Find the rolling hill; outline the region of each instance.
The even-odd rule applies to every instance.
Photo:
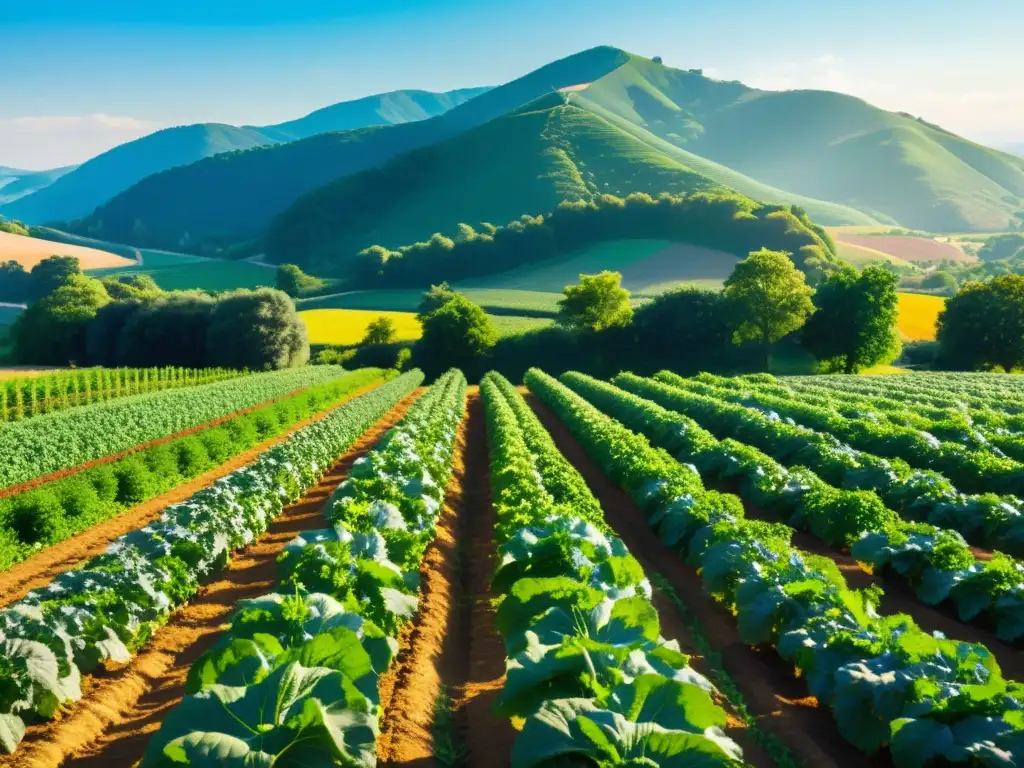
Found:
[[[403,153],[442,141],[502,116],[557,89],[597,79],[625,63],[628,53],[602,46],[553,62],[519,79],[490,90],[432,119],[314,136],[307,139],[204,160],[153,175],[107,202],[75,227],[79,232],[144,246],[196,249],[197,243],[218,244],[261,236],[270,220],[301,196],[339,177],[372,168]]]
[[[214,123],[197,124],[168,128],[116,147],[88,161],[53,184],[0,207],[2,215],[36,224],[77,219],[92,212],[96,207],[150,175],[217,155],[272,144],[284,143],[326,132],[404,123],[433,117],[484,92],[487,88],[471,88],[442,93],[419,91],[399,91],[332,105],[297,120],[270,126],[236,126]]]
[[[48,186],[61,177],[75,170],[79,166],[68,166],[54,169],[39,171],[29,171],[0,166],[0,206],[6,203],[11,202]]]

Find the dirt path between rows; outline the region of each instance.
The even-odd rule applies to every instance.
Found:
[[[465,677],[453,691],[456,730],[460,741],[465,747],[464,765],[474,768],[505,768],[510,764],[511,748],[517,734],[508,718],[495,714],[494,709],[504,686],[505,672],[505,646],[496,629],[491,583],[497,560],[494,538],[496,519],[491,500],[491,486],[485,415],[478,391],[475,387],[468,406],[470,446],[476,446],[468,452],[467,475],[473,480],[467,492],[471,514],[466,517],[465,545],[464,593],[468,602],[468,620],[463,628],[462,647],[468,649]]]
[[[107,464],[143,450],[181,438],[218,425],[238,416],[243,415],[263,407],[298,396],[315,384],[248,407],[244,408],[184,430],[166,436],[141,443],[119,452],[110,454],[20,483],[0,489],[0,499],[15,495],[23,492],[101,465]]]
[[[285,545],[301,532],[326,525],[319,511],[356,459],[366,454],[403,415],[422,390],[409,395],[365,433],[351,447],[318,484],[294,504],[286,508],[262,538],[237,556],[216,580],[206,585],[196,599],[175,613],[140,654],[120,670],[87,679],[85,695],[61,721],[32,727],[16,755],[0,759],[0,766],[43,768],[65,765],[96,768],[131,766],[142,757],[150,737],[159,727],[164,715],[181,699],[189,666],[213,645],[238,601],[258,596],[272,590],[276,579],[276,558]]]
[[[849,553],[835,550],[811,534],[795,530],[792,540],[793,545],[802,550],[831,559],[838,567],[852,588],[863,589],[871,585],[883,587],[884,596],[878,610],[881,615],[908,614],[926,632],[940,631],[948,638],[985,645],[994,655],[1006,677],[1018,680],[1024,679],[1024,658],[1019,649],[998,639],[991,631],[972,623],[963,622],[957,617],[954,606],[947,602],[939,606],[929,606],[917,599],[907,581],[898,576],[890,575],[880,576],[866,573]],[[780,518],[751,504],[741,496],[746,515],[750,519],[780,522]],[[736,489],[734,485],[722,489],[735,493]]]
[[[743,695],[746,704],[762,729],[775,735],[788,746],[797,761],[818,768],[826,766],[868,766],[889,764],[886,756],[867,758],[842,738],[829,711],[818,706],[817,700],[807,694],[806,687],[770,647],[751,648],[741,643],[734,617],[704,594],[699,576],[679,555],[663,544],[648,526],[642,512],[628,496],[612,483],[590,459],[582,447],[552,411],[533,395],[527,395],[528,401],[554,439],[560,451],[573,463],[601,504],[608,523],[646,570],[661,573],[699,621],[706,639],[721,656],[723,665]]]
[[[258,444],[211,470],[150,500],[125,511],[111,519],[93,526],[66,540],[50,547],[0,573],[0,609],[23,597],[30,591],[48,585],[56,576],[105,551],[113,539],[142,527],[158,517],[166,507],[183,501],[220,478],[252,462],[261,453],[308,425],[321,419],[340,405],[362,395],[379,386],[379,381],[360,389],[337,401],[328,408],[291,426],[281,433]]]

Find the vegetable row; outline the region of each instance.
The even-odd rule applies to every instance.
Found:
[[[1024,464],[996,454],[991,450],[972,448],[948,441],[944,442],[929,433],[889,423],[881,423],[869,418],[846,418],[832,408],[817,406],[787,397],[779,397],[760,392],[753,385],[741,392],[694,378],[687,379],[663,370],[654,377],[658,380],[676,387],[769,411],[803,426],[828,434],[857,449],[890,459],[902,459],[908,466],[931,470],[940,473],[965,492],[1010,494],[1024,497]]]
[[[48,586],[35,590],[0,613],[0,748],[12,752],[24,735],[26,724],[51,719],[66,705],[81,697],[81,677],[106,662],[126,662],[151,636],[172,611],[193,596],[203,582],[225,565],[233,551],[252,543],[289,502],[298,498],[367,427],[422,381],[422,372],[409,372],[340,407],[266,451],[251,464],[228,475],[179,504],[167,507],[157,520],[112,542],[106,552],[76,569],[59,574]]]
[[[797,529],[809,531],[833,548],[848,547],[856,560],[869,566],[872,572],[892,571],[906,578],[923,604],[936,605],[950,598],[964,621],[980,618],[995,626],[997,636],[1010,642],[1024,636],[1024,564],[998,552],[990,561],[978,561],[959,533],[924,523],[906,522],[872,490],[853,490],[828,483],[831,476],[841,475],[850,460],[849,453],[833,454],[834,446],[804,431],[754,411],[687,392],[629,374],[621,374],[613,380],[621,389],[575,374],[567,374],[562,381],[600,407],[620,405],[631,397],[627,392],[651,402],[632,402],[634,418],[621,420],[706,476],[739,483],[741,495],[754,505],[775,514]],[[660,426],[672,425],[672,429],[656,428],[639,414],[655,411]]]
[[[661,637],[658,613],[651,602],[651,587],[638,562],[606,526],[600,506],[577,471],[565,459],[522,398],[507,381],[492,372],[480,382],[486,414],[491,465],[492,497],[497,520],[495,534],[499,557],[492,588],[500,597],[495,624],[505,643],[507,672],[499,706],[502,713],[525,719],[510,756],[513,768],[535,768],[554,760],[603,765],[643,763],[647,765],[735,765],[743,759],[741,749],[725,735],[726,714],[712,699],[717,693],[709,681],[692,669],[677,643]]]
[[[1001,550],[1017,556],[1024,555],[1024,504],[1019,498],[1009,495],[961,493],[947,478],[935,471],[916,469],[902,459],[881,457],[852,447],[833,435],[780,417],[776,411],[758,407],[745,398],[722,397],[720,389],[697,383],[680,386],[679,380],[667,374],[659,374],[656,382],[625,375],[615,381],[632,390],[645,386],[645,396],[655,397],[663,405],[710,421],[712,429],[758,445],[781,461],[811,467],[827,481],[844,488],[875,491],[886,504],[908,520],[924,522],[956,531],[978,546]],[[770,436],[764,437],[764,417],[774,422]]]
[[[343,397],[391,374],[381,369],[360,369],[306,389],[297,395],[281,399],[197,432],[135,452],[119,460],[90,468],[0,500],[0,570],[4,570],[43,549],[151,499],[210,470],[262,441],[279,434],[303,419],[326,409]]]
[[[1024,755],[1024,685],[1006,680],[987,648],[924,633],[908,616],[877,616],[878,590],[851,591],[833,561],[799,551],[790,544],[791,527],[745,519],[739,498],[705,489],[696,469],[680,462],[546,374],[532,368],[526,375],[527,386],[556,412],[593,460],[634,499],[662,540],[698,569],[706,591],[736,615],[741,639],[751,645],[772,645],[782,659],[796,667],[820,705],[830,709],[842,736],[869,755],[887,746],[896,766],[917,766],[939,761],[1013,766],[1013,755]],[[678,423],[660,420],[665,410],[636,398],[625,397],[616,414],[655,422],[651,429],[679,430]]]
[[[9,424],[0,430],[0,488],[4,488],[132,448],[142,443],[169,435],[338,377],[344,370],[336,366],[310,366],[258,374],[182,389],[168,390],[112,400]]]
[[[192,369],[179,367],[154,367],[150,368],[88,368],[0,380],[0,422],[15,421],[55,411],[126,396],[215,382],[240,376],[247,372],[221,368]]]
[[[323,508],[333,527],[305,533],[287,546],[279,558],[277,590],[254,599],[239,601],[228,631],[190,668],[185,699],[169,713],[149,744],[142,766],[213,765],[227,761],[229,765],[375,766],[379,715],[378,680],[397,652],[398,631],[416,612],[420,561],[433,536],[450,475],[458,425],[464,412],[465,380],[460,371],[450,371],[414,403],[399,424],[365,457],[358,460]]]

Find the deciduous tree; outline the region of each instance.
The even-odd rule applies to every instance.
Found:
[[[1024,365],[1024,275],[1004,275],[985,282],[969,282],[949,301],[938,319],[939,365],[964,370],[989,369],[1000,365],[1007,372]]]
[[[616,327],[624,327],[631,322],[633,314],[629,301],[630,296],[629,291],[621,287],[621,272],[603,271],[596,275],[579,274],[579,284],[566,286],[563,291],[564,297],[559,303],[558,323],[572,330],[580,332],[598,332]]]
[[[385,316],[380,316],[372,321],[368,326],[360,345],[383,345],[392,343],[397,338],[397,327],[395,322],[392,318]]]
[[[423,335],[414,347],[414,360],[429,375],[435,375],[451,367],[475,370],[497,342],[497,332],[482,308],[461,295],[456,295],[422,319]]]

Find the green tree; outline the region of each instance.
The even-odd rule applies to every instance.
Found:
[[[738,263],[725,283],[724,293],[736,309],[738,323],[734,336],[735,342],[756,341],[761,343],[763,350],[763,361],[766,371],[769,366],[771,345],[790,333],[799,329],[815,308],[810,298],[811,290],[802,274],[794,265],[787,253],[760,249]]]
[[[325,281],[305,273],[300,267],[294,264],[282,264],[277,267],[276,274],[276,287],[295,299],[321,289],[326,285]]]
[[[435,375],[451,367],[473,370],[484,360],[497,342],[498,337],[495,328],[481,307],[461,295],[456,295],[422,319],[423,333],[414,348],[414,357],[419,365],[429,375]]]
[[[309,345],[306,327],[295,308],[294,302],[282,291],[267,288],[255,290],[238,290],[223,294],[219,297],[211,315],[206,340],[207,365],[249,370],[270,370],[304,365],[309,359]]]
[[[422,323],[426,317],[438,309],[450,300],[460,295],[451,289],[446,281],[440,284],[431,286],[430,290],[424,293],[417,309],[417,317]]]
[[[13,329],[15,357],[21,363],[52,365],[65,365],[86,361],[86,333],[88,324],[110,299],[101,282],[78,274],[27,308],[18,318]]]
[[[392,318],[385,316],[380,316],[371,322],[368,326],[360,345],[384,345],[392,343],[395,339],[397,335],[397,327],[395,322]]]
[[[82,275],[79,261],[76,257],[54,255],[42,260],[33,267],[30,272],[31,283],[30,288],[30,299],[35,300],[48,295],[58,288],[71,282],[74,277]]]
[[[8,260],[0,263],[0,301],[19,303],[24,302],[29,296],[30,277],[23,265],[13,260]]]
[[[890,362],[899,356],[900,346],[896,329],[898,296],[897,289],[898,277],[884,268],[868,266],[860,274],[848,268],[831,275],[818,285],[812,301],[817,311],[807,320],[802,333],[803,346],[830,370],[840,370],[848,374],[876,364]]]
[[[939,365],[964,370],[981,370],[1000,366],[1007,372],[1024,365],[1024,275],[1003,275],[986,282],[969,282],[952,298],[948,300],[938,320]]]
[[[100,278],[102,283],[113,300],[117,301],[121,300],[154,298],[163,292],[150,275],[143,273],[127,273]]]
[[[579,332],[599,332],[611,328],[628,326],[632,319],[633,312],[629,302],[630,295],[629,291],[621,287],[621,272],[603,271],[594,275],[579,274],[579,284],[566,286],[563,291],[564,297],[559,303],[558,323],[566,328]]]

